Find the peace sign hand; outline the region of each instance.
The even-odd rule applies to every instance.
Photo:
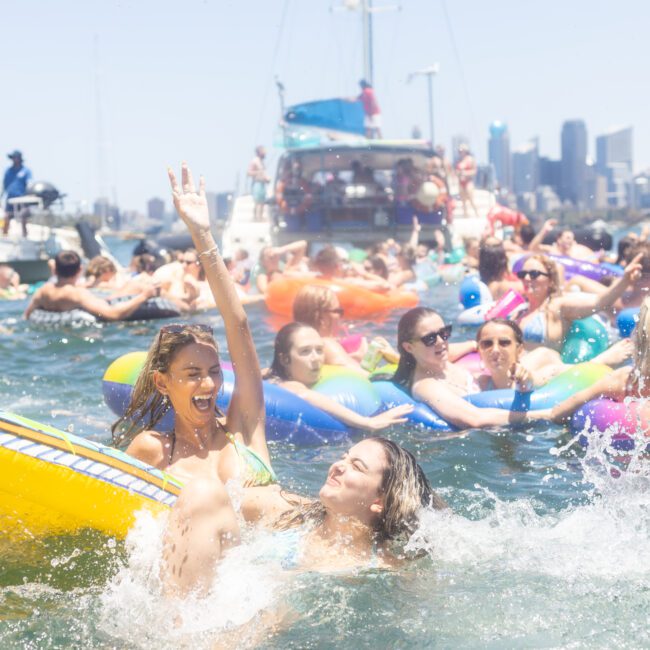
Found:
[[[624,270],[624,277],[628,284],[633,284],[637,282],[641,277],[643,269],[642,261],[643,253],[639,253],[627,264]]]
[[[200,178],[199,191],[196,191],[192,175],[186,162],[182,162],[182,188],[178,183],[172,168],[167,168],[171,186],[174,205],[180,216],[190,231],[194,233],[210,232],[210,221],[205,189],[205,181],[202,175]]]

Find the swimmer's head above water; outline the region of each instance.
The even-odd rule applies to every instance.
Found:
[[[152,343],[142,369],[134,387],[130,403],[123,417],[116,421],[112,427],[114,443],[121,446],[129,443],[137,433],[146,429],[154,429],[171,405],[174,409],[177,417],[186,418],[198,428],[214,419],[216,408],[216,398],[223,381],[217,345],[210,326],[199,324],[171,324],[161,328]]]

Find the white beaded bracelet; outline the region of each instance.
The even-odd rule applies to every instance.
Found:
[[[203,256],[207,256],[214,252],[218,254],[220,252],[218,247],[215,243],[215,245],[209,249],[198,254],[198,258],[200,258]]]

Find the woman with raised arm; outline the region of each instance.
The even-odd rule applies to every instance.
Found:
[[[150,348],[125,415],[113,425],[114,442],[119,445],[128,445],[127,452],[142,461],[171,473],[184,481],[198,476],[223,481],[239,476],[248,484],[258,485],[274,482],[265,435],[265,415],[261,373],[246,314],[238,298],[234,284],[225,266],[210,230],[204,180],[201,176],[198,193],[187,164],[183,163],[180,187],[172,170],[168,170],[175,207],[188,228],[225,327],[227,343],[235,378],[231,400],[225,417],[215,405],[223,380],[217,345],[208,326],[188,324],[167,325],[160,330]],[[174,431],[160,431],[156,427],[170,406],[175,409]]]
[[[557,350],[561,348],[573,322],[593,315],[598,312],[610,309],[614,304],[628,289],[636,284],[641,276],[641,255],[637,255],[625,269],[624,275],[618,279],[600,295],[590,294],[562,293],[557,266],[551,259],[542,255],[533,255],[527,259],[517,275],[523,283],[525,296],[529,304],[528,310],[520,316],[518,322],[522,330],[526,347],[530,350],[543,345]]]

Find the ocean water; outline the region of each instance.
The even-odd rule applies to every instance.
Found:
[[[0,538],[0,648],[169,648],[186,647],[343,648],[650,647],[650,473],[645,458],[615,458],[595,440],[587,452],[571,443],[571,435],[559,427],[542,424],[519,430],[470,431],[463,437],[444,438],[404,428],[389,434],[415,452],[432,483],[451,505],[451,512],[428,513],[410,545],[425,556],[396,571],[327,575],[286,572],[272,562],[255,562],[269,540],[262,534],[246,534],[245,543],[221,563],[211,594],[201,601],[171,602],[161,597],[157,573],[162,522],[143,516],[124,543],[93,533],[27,541],[18,545]],[[0,407],[105,443],[113,416],[102,401],[101,377],[110,362],[125,352],[146,349],[161,323],[112,324],[65,331],[35,329],[20,318],[24,303],[0,302]],[[282,484],[306,494],[316,494],[329,464],[341,454],[346,444],[304,449],[273,442],[270,453]],[[261,362],[269,363],[276,323],[261,305],[249,309]],[[456,313],[457,287],[438,286],[424,300],[450,317]],[[355,323],[355,331],[384,335],[394,342],[398,312],[379,322]],[[214,313],[191,317],[192,321],[212,323],[218,340],[226,344],[220,317]],[[118,256],[127,259],[132,243],[114,243]],[[458,341],[472,332],[455,331]]]

